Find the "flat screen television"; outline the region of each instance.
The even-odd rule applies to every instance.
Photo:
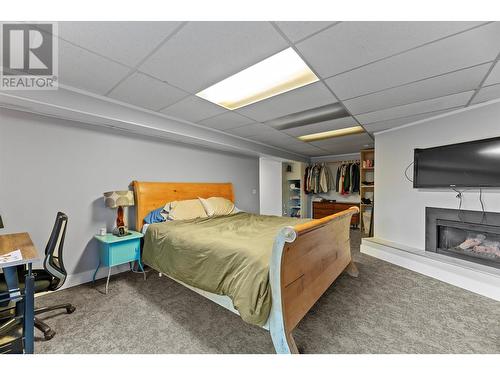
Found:
[[[413,184],[414,188],[453,187],[500,187],[500,137],[486,139],[423,149],[414,149],[414,173]]]

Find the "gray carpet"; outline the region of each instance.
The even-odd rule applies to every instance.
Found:
[[[343,275],[333,284],[298,326],[294,334],[297,344],[307,353],[500,353],[500,303],[363,254],[359,253],[359,231],[352,231],[353,254],[361,275],[356,279]],[[274,353],[273,346],[268,332],[245,323],[236,315],[165,277],[159,278],[154,271],[148,273],[148,280],[143,282],[142,275],[129,272],[112,277],[109,295],[103,295],[104,282],[99,280],[95,288],[88,284],[39,297],[36,301],[37,307],[70,301],[78,309],[71,315],[60,313],[45,314],[46,322],[58,333],[51,341],[44,341],[38,331],[35,346],[36,353]]]

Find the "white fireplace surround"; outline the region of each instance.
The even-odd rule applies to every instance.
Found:
[[[500,270],[495,268],[459,259],[436,253],[429,252],[378,238],[363,238],[361,246],[361,252],[365,254],[369,255],[439,280],[487,297],[500,301]]]

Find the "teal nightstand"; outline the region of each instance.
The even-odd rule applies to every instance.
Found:
[[[108,293],[108,289],[111,267],[132,262],[137,261],[140,269],[144,275],[144,280],[146,277],[140,258],[140,240],[144,234],[130,230],[128,236],[118,237],[112,234],[100,235],[95,235],[94,238],[99,242],[100,248],[100,254],[99,263],[93,276],[93,280],[95,283],[95,278],[99,268],[103,266],[109,267],[106,285],[106,294]]]

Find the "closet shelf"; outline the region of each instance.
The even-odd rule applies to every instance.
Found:
[[[375,191],[375,183],[374,178],[367,178],[367,176],[372,176],[374,172],[375,160],[375,149],[364,149],[360,151],[361,161],[361,172],[363,180],[361,181],[360,192],[361,199],[365,198],[370,198],[370,203],[360,203],[360,209],[362,213],[360,216],[361,224],[361,234],[363,237],[368,236],[373,236],[373,224],[374,202],[373,200]]]

